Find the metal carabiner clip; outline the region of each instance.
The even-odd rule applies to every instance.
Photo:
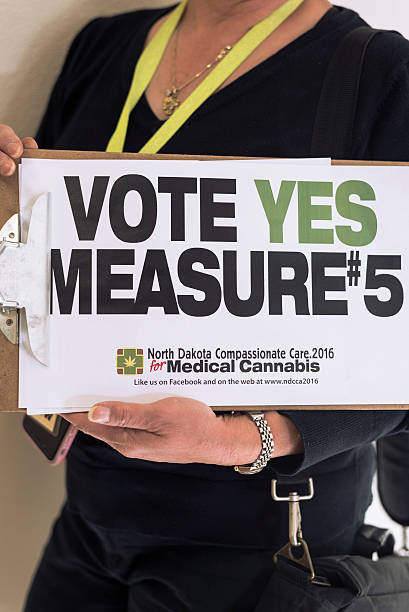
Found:
[[[314,496],[314,487],[312,478],[309,478],[308,482],[309,490],[307,495],[301,495],[297,492],[290,492],[288,497],[279,496],[277,492],[277,480],[272,480],[272,497],[274,501],[284,501],[289,503],[289,541],[292,546],[297,547],[301,545],[302,538],[303,538],[301,525],[302,523],[302,518],[300,508],[300,501],[310,501]]]
[[[279,496],[277,492],[277,480],[272,480],[272,497],[274,501],[284,501],[289,503],[289,542],[278,551],[273,557],[275,564],[280,556],[284,557],[308,570],[312,584],[313,583],[320,586],[330,586],[329,581],[325,578],[320,577],[316,575],[307,543],[303,538],[302,527],[302,517],[300,507],[300,501],[307,501],[313,499],[314,493],[313,478],[309,478],[308,483],[309,489],[307,495],[300,495],[297,491],[290,492],[287,497]],[[301,554],[294,555],[294,549],[299,551]]]

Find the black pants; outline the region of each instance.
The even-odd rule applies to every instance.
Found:
[[[80,515],[69,510],[65,507],[55,526],[28,597],[25,612],[231,612],[249,612],[253,610],[271,574],[272,568],[272,550],[255,550],[212,545],[200,546],[169,538],[137,535],[131,531],[109,531],[85,521]]]
[[[229,468],[195,465],[180,466],[129,460],[84,436],[79,437],[67,460],[67,503],[55,525],[28,596],[25,612],[253,612],[273,570],[273,553],[288,541],[288,504],[272,501],[270,492],[272,473],[268,470],[251,477],[243,477]],[[302,504],[304,534],[314,556],[349,553],[357,530],[369,505],[373,460],[364,449],[329,461],[319,467],[320,472],[315,474],[316,492],[313,500]]]

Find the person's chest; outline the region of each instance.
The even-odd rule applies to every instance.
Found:
[[[352,16],[334,9],[313,29],[249,70],[209,98],[177,132],[160,151],[164,153],[294,157],[308,156],[319,97],[331,57],[346,32],[361,22]],[[74,79],[66,83],[64,98],[61,103],[61,118],[54,147],[63,149],[104,150],[114,131],[130,88],[136,62],[142,51],[149,26],[136,37],[131,36],[127,27],[123,30],[128,35],[111,41],[111,45],[100,45],[90,61],[83,62]],[[138,152],[161,125],[147,99],[143,97],[131,114],[125,151]]]
[[[153,77],[146,90],[146,97],[153,114],[162,121],[167,118],[165,97],[169,91],[177,91],[176,104],[182,104],[201,82],[211,75],[213,71],[224,58],[242,45],[241,50],[243,55],[239,64],[226,73],[216,91],[229,86],[250,71],[313,29],[332,6],[325,0],[306,0],[303,6],[281,24],[271,25],[272,31],[267,35],[260,32],[256,35],[250,19],[252,12],[248,7],[245,14],[247,25],[243,33],[243,26],[240,19],[234,24],[228,19],[212,26],[200,24],[192,28],[185,26],[183,20],[171,37]],[[146,49],[167,18],[166,14],[152,26],[146,39]],[[250,40],[245,41],[248,34],[253,34],[256,46],[252,48]]]
[[[202,106],[179,130],[161,152],[168,153],[274,156],[295,156],[308,155],[312,129],[322,81],[324,69],[319,61],[319,54],[311,57],[308,70],[300,70],[296,52],[291,60],[272,58],[254,68],[209,98]],[[54,147],[65,149],[77,149],[104,150],[114,130],[129,88],[133,70],[131,62],[121,62],[119,57],[114,61],[108,61],[95,66],[94,70],[72,85],[65,99],[66,113],[63,128]],[[131,114],[125,150],[137,152],[161,125],[146,102],[143,98]]]

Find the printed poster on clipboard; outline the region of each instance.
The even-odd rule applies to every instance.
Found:
[[[409,191],[409,167],[334,166],[324,163],[231,161],[51,160],[23,159],[20,175],[20,203],[24,226],[29,222],[32,206],[39,194],[49,193],[51,282],[48,367],[34,360],[26,337],[20,348],[20,405],[32,413],[49,413],[88,409],[96,402],[105,400],[148,401],[171,395],[194,397],[212,406],[409,404],[409,384],[407,350],[409,269],[408,265]]]

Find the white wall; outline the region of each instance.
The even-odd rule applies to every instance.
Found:
[[[143,6],[158,6],[170,4],[165,0],[51,0],[0,0],[0,123],[12,124],[21,136],[34,133],[52,85],[70,41],[77,30],[93,16],[130,10]],[[49,468],[20,432],[20,415],[0,415],[0,612],[18,612],[21,608],[25,590],[51,523],[63,499],[63,468]],[[344,5],[357,10],[374,26],[398,29],[409,37],[409,7],[404,0],[345,0]],[[384,525],[385,520],[378,502],[371,509],[370,521]]]
[[[333,4],[342,5],[358,12],[371,26],[379,28],[397,30],[409,38],[409,5],[406,0],[340,0],[337,2],[333,2]]]
[[[29,135],[33,134],[43,111],[47,96],[58,72],[70,42],[77,31],[91,19],[98,16],[128,11],[143,7],[165,6],[171,4],[171,0],[0,0],[0,123],[7,121],[18,128],[20,135]]]

